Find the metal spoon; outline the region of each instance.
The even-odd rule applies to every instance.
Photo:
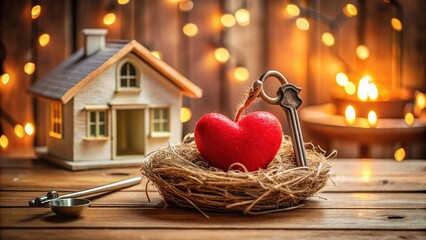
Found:
[[[65,194],[60,196],[56,191],[52,191],[48,192],[45,196],[40,196],[34,199],[29,201],[29,207],[43,207],[48,204],[53,212],[61,216],[78,216],[84,213],[90,205],[92,201],[85,199],[79,199],[75,198],[94,194],[103,192],[112,191],[131,186],[141,183],[142,177],[139,176],[113,183],[92,188],[86,189],[81,191]]]

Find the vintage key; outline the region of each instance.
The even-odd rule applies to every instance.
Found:
[[[265,102],[272,104],[278,104],[285,110],[287,121],[290,126],[292,144],[295,156],[296,164],[298,167],[307,166],[306,157],[303,138],[298,115],[297,110],[302,103],[302,99],[298,96],[301,89],[292,84],[288,82],[282,74],[277,71],[272,70],[266,72],[260,77],[259,81],[264,82],[267,78],[272,76],[278,79],[282,85],[277,92],[277,97],[271,98],[265,93],[263,87],[261,90],[260,95]]]

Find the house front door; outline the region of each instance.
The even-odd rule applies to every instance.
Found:
[[[114,145],[115,143],[114,155],[116,159],[143,156],[145,153],[145,109],[117,109],[115,116],[115,130]]]

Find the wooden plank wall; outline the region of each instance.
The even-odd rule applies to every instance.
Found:
[[[316,21],[310,21],[311,27],[309,31],[301,31],[296,28],[294,19],[285,12],[285,5],[295,1],[285,0],[271,0],[265,1],[247,0],[247,6],[251,13],[251,24],[246,27],[237,26],[230,29],[224,29],[219,21],[222,12],[234,12],[244,1],[194,0],[194,8],[188,12],[179,11],[177,0],[130,0],[129,4],[121,6],[112,0],[68,0],[62,1],[46,0],[40,2],[43,11],[38,21],[39,33],[48,32],[51,36],[51,43],[45,47],[38,47],[37,78],[43,75],[65,59],[73,50],[82,46],[83,39],[80,33],[83,28],[105,27],[109,30],[108,39],[135,39],[153,50],[157,50],[162,53],[164,61],[174,67],[203,89],[204,94],[202,99],[185,99],[183,104],[192,110],[193,116],[189,122],[184,124],[184,133],[192,132],[197,120],[207,112],[223,112],[231,118],[237,104],[254,81],[267,69],[275,69],[284,73],[288,80],[303,88],[302,95],[305,105],[311,105],[330,102],[331,90],[335,87],[334,78],[335,73],[342,68],[342,63],[338,61],[329,48],[320,43],[320,35],[328,28]],[[32,0],[5,0],[0,3],[0,14],[1,38],[8,52],[3,68],[12,74],[12,80],[8,85],[0,87],[1,106],[20,122],[33,121],[32,98],[26,92],[31,80],[22,70],[23,64],[29,60],[31,29],[30,11]],[[336,36],[337,50],[351,66],[367,69],[376,72],[381,79],[390,79],[391,42],[388,41],[392,34],[387,19],[394,14],[394,9],[378,1],[366,1],[367,14],[366,41],[371,47],[371,58],[364,62],[357,60],[353,52],[356,45],[356,18],[347,20],[340,28]],[[403,85],[412,88],[426,91],[425,44],[426,33],[424,32],[426,3],[420,0],[409,0],[400,2],[404,11],[404,46],[402,67]],[[340,1],[307,0],[299,2],[331,18],[339,12],[345,4],[351,2],[357,5],[359,1]],[[2,121],[3,128],[9,137],[10,142],[9,151],[31,149],[33,137],[18,139],[13,135],[13,129]],[[44,145],[47,131],[44,127],[46,122],[44,104],[38,103],[36,145]],[[239,82],[231,77],[231,72],[238,58],[243,58],[250,73],[249,81]],[[214,47],[223,42],[228,48],[233,56],[227,64],[221,64],[213,59]],[[288,131],[281,108],[259,102],[252,109],[271,111],[279,117]],[[181,28],[188,22],[195,22],[200,30],[195,37],[190,38],[183,35]],[[101,22],[103,17],[108,10],[115,12],[118,21],[110,26],[106,26]],[[266,90],[270,95],[274,94],[279,84],[272,81]]]

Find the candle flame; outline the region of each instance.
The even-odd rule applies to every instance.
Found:
[[[405,149],[404,148],[400,148],[396,150],[394,154],[394,159],[397,161],[401,161],[405,159],[406,155]]]
[[[355,123],[356,119],[356,113],[355,109],[352,105],[348,105],[345,110],[345,121],[347,125],[353,125]]]
[[[369,111],[368,116],[368,122],[371,127],[375,127],[377,123],[377,116],[374,110],[370,110],[372,111]]]

